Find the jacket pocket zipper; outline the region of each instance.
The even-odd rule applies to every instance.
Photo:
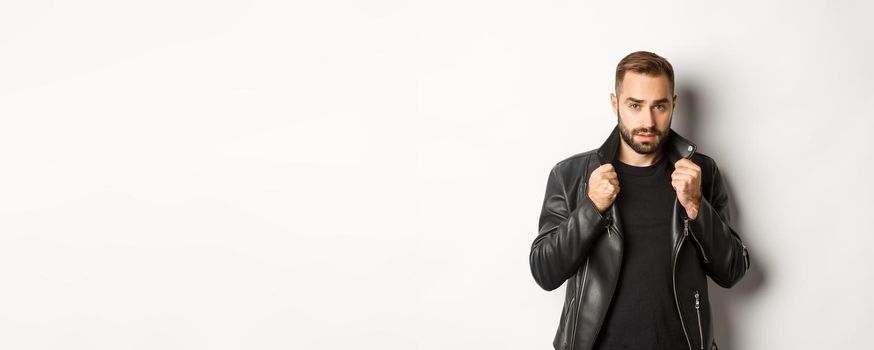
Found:
[[[695,302],[695,306],[698,323],[699,332],[700,348],[701,349],[703,350],[704,348],[703,330],[701,322],[700,307],[699,291],[695,289],[694,294]]]

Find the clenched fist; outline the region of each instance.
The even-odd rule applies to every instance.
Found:
[[[603,164],[592,172],[589,179],[588,184],[587,194],[599,212],[603,213],[613,203],[619,192],[619,183],[617,174],[612,164]]]
[[[697,216],[700,204],[702,194],[701,189],[701,168],[689,159],[683,158],[675,163],[675,169],[671,176],[672,178],[672,185],[676,192],[679,202],[685,209],[688,217],[694,220]]]

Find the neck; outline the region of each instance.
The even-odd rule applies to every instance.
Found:
[[[663,155],[661,149],[654,153],[650,154],[640,154],[633,150],[624,140],[620,140],[620,145],[618,158],[622,163],[640,167],[652,165],[659,161]]]

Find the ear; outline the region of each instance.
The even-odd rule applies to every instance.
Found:
[[[676,106],[677,96],[678,95],[674,94],[672,100],[673,100],[672,103],[673,104],[672,109],[675,109]]]
[[[614,93],[610,93],[611,105],[613,112],[613,116],[617,115],[618,102],[618,98],[616,97]]]

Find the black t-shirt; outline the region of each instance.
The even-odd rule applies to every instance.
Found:
[[[673,166],[669,167],[665,156],[654,164],[643,167],[630,166],[617,160],[613,161],[619,180],[620,190],[615,202],[621,219],[624,251],[620,277],[605,319],[595,343],[594,349],[604,350],[625,349],[663,349],[667,350],[684,349],[688,347],[674,301],[672,286],[671,245],[670,223],[673,203],[676,195],[671,185],[671,173]]]

